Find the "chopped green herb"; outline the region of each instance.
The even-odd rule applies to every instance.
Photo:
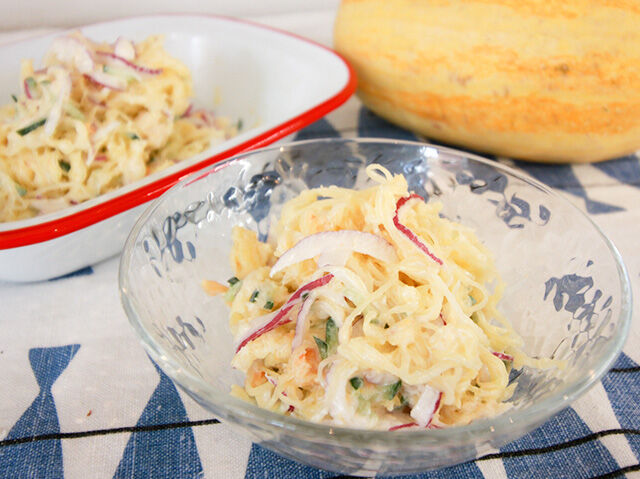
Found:
[[[26,195],[27,191],[23,186],[17,183],[15,183],[15,185],[18,195],[22,197]]]
[[[468,295],[468,296],[470,300],[472,305],[475,305],[476,303],[476,301],[474,297],[470,295]]]
[[[242,282],[238,279],[234,277],[229,280],[228,281],[230,285],[229,289],[228,289],[224,295],[224,299],[228,302],[232,302],[240,289],[242,284]],[[230,281],[235,278],[235,281]]]
[[[389,327],[388,323],[385,323],[383,328],[386,329],[390,328]]]
[[[350,383],[355,390],[357,390],[363,385],[363,381],[361,378],[357,377],[354,377],[350,379]]]
[[[326,340],[327,350],[328,354],[332,354],[337,349],[338,343],[338,329],[335,323],[331,317],[329,317],[326,324],[326,335],[325,342]]]
[[[317,337],[314,336],[314,339],[317,345],[320,355],[322,359],[326,359],[328,354],[327,351],[327,346],[326,342]]]
[[[81,121],[82,121],[86,120],[84,115],[76,106],[71,103],[66,103],[64,107],[67,114],[68,114],[72,117]]]
[[[249,300],[251,303],[255,303],[257,298],[259,294],[259,291],[257,290],[255,290],[252,294]]]
[[[227,280],[228,284],[232,286],[239,282],[240,281],[237,277],[233,276]]]
[[[104,65],[102,71],[106,73],[125,80],[130,83],[139,79],[130,71],[130,70],[112,66]]]
[[[24,136],[36,129],[44,125],[46,121],[46,117],[36,121],[18,130],[17,129],[17,133],[21,136]]]
[[[50,85],[52,81],[44,79],[46,80],[41,81],[40,84],[43,85]]]
[[[151,157],[147,160],[146,164],[149,164],[155,161],[155,156],[149,156]]]
[[[12,97],[13,101],[17,103],[18,101],[18,99],[16,95],[15,94],[11,94],[11,99]]]
[[[398,392],[402,384],[402,380],[398,380],[397,382],[390,385],[384,386],[384,388],[383,395],[385,399],[390,400],[394,398]]]
[[[65,172],[69,172],[71,167],[70,163],[64,160],[59,160],[59,162],[58,162],[61,169]]]
[[[301,298],[304,300],[309,296],[309,292],[306,292],[302,294]]]
[[[274,306],[274,302],[270,300],[264,304],[263,308],[267,310],[272,310]]]
[[[129,138],[133,140],[139,140],[140,138],[136,133],[132,132],[127,132],[126,135]]]
[[[33,89],[37,87],[37,83],[33,77],[27,77],[25,81],[29,89]]]
[[[243,126],[243,122],[242,118],[239,118],[237,122],[237,129],[238,131],[242,130]]]

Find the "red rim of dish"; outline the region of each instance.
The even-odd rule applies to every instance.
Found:
[[[339,54],[333,50],[318,43],[295,34],[272,27],[250,21],[216,15],[171,14],[179,16],[204,16],[247,24],[289,36],[313,45],[331,53],[343,62],[348,72],[348,78],[343,88],[336,94],[299,115],[290,119],[259,135],[231,148],[134,190],[84,210],[53,220],[0,233],[0,250],[26,246],[51,240],[66,235],[95,224],[156,198],[182,179],[194,172],[237,154],[266,146],[304,127],[321,118],[347,101],[355,91],[357,82],[355,72],[350,64]],[[99,22],[85,27],[98,25],[111,22]],[[150,16],[141,16],[132,18],[147,18]]]

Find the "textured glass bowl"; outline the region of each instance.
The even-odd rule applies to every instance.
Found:
[[[152,359],[184,390],[223,421],[242,427],[255,441],[290,458],[314,466],[348,474],[395,474],[425,471],[469,460],[531,431],[585,392],[607,371],[622,348],[631,320],[631,295],[627,273],[614,246],[586,216],[560,196],[528,177],[490,161],[462,152],[419,143],[368,139],[344,140],[329,139],[302,142],[247,153],[218,164],[187,178],[159,198],[141,217],[129,237],[121,261],[119,282],[124,309]],[[242,375],[229,367],[233,352],[227,309],[221,298],[208,297],[201,289],[201,279],[225,279],[232,276],[229,260],[231,226],[240,225],[256,230],[263,239],[284,203],[304,189],[328,184],[360,189],[371,185],[363,169],[372,162],[406,176],[410,189],[426,198],[443,202],[443,215],[474,228],[483,242],[494,252],[498,268],[507,285],[501,308],[525,341],[525,351],[532,356],[565,359],[568,365],[564,370],[543,371],[524,368],[514,379],[517,383],[511,409],[499,416],[460,427],[438,430],[368,431],[314,424],[263,410],[228,395],[232,384],[242,382]]]

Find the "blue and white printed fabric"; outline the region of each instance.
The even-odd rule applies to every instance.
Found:
[[[183,478],[328,478],[345,477],[297,464],[252,443],[202,409],[174,386],[170,379],[148,359],[126,319],[117,294],[117,257],[56,280],[26,285],[0,284],[0,478]],[[533,432],[495,452],[468,463],[410,478],[601,478],[640,475],[640,330],[636,321],[623,354],[603,380],[584,397]],[[635,297],[640,297],[640,257],[637,253],[640,234],[640,163],[636,155],[594,165],[552,166],[502,160],[561,191],[593,218],[620,248],[631,275]],[[414,135],[378,118],[353,99],[334,113],[299,132],[297,138],[356,136],[416,139]]]

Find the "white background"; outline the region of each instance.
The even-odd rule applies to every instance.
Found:
[[[340,0],[163,0],[111,0],[107,1],[75,0],[0,0],[0,32],[21,29],[32,29],[46,27],[72,27],[94,22],[144,14],[177,12],[194,13],[204,13],[248,17],[327,10],[335,10]]]

